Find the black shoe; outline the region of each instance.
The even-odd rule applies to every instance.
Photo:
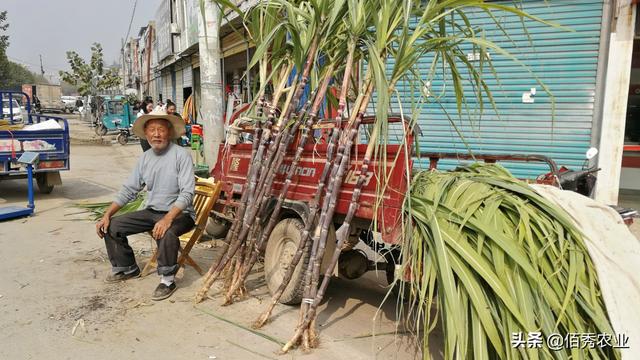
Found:
[[[126,274],[123,272],[114,273],[110,273],[105,279],[104,281],[107,283],[114,283],[140,277],[141,272],[139,268],[135,268],[137,269],[133,272],[128,274]]]
[[[160,283],[156,288],[151,299],[155,301],[163,300],[169,297],[174,293],[177,288],[175,281],[168,286],[163,283]]]

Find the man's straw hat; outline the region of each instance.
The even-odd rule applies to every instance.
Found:
[[[160,107],[156,107],[150,113],[143,115],[136,119],[134,123],[132,128],[132,132],[136,135],[141,138],[146,139],[146,134],[145,136],[144,130],[146,122],[155,119],[160,119],[167,120],[170,125],[170,139],[176,139],[180,137],[185,134],[185,125],[183,120],[176,116],[167,114],[167,112]]]

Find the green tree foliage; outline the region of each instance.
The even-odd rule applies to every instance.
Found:
[[[0,31],[4,32],[5,31],[6,31],[9,25],[10,24],[6,23],[7,17],[7,11],[2,11],[4,12],[0,12]],[[4,53],[9,44],[8,39],[8,35],[0,35],[0,50],[3,54]]]
[[[6,54],[6,50],[9,45],[9,36],[5,34],[9,26],[7,22],[7,11],[2,11],[0,14],[0,80],[0,89],[9,90],[20,90],[22,84],[35,82],[35,75],[23,66],[9,60]]]
[[[68,51],[66,56],[72,71],[60,71],[59,73],[63,81],[75,86],[77,86],[80,95],[96,94],[102,91],[119,86],[121,82],[117,69],[108,69],[104,66],[102,46],[98,43],[94,43],[91,48],[91,58],[89,64],[74,51]]]

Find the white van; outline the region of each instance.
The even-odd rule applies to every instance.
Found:
[[[12,112],[12,120],[15,122],[22,122],[23,118],[22,117],[22,110],[17,100],[13,99],[3,98],[2,101],[2,119],[10,119]],[[12,104],[10,107],[10,99]]]

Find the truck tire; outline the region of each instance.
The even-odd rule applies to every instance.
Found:
[[[304,224],[302,220],[298,218],[287,218],[280,221],[274,228],[268,240],[264,256],[264,271],[265,277],[269,291],[273,295],[279,287],[286,272],[286,268],[290,263],[296,252],[298,245],[302,239],[302,234],[304,230]],[[279,303],[287,305],[296,305],[301,303],[304,289],[304,273],[310,260],[310,250],[307,250],[299,261],[288,285],[279,299]],[[336,246],[336,237],[335,228],[332,224],[329,228],[324,256],[321,265],[321,274],[318,286],[322,281],[323,276],[330,261]]]
[[[37,176],[36,179],[38,187],[40,193],[45,194],[49,194],[53,191],[54,185],[49,184],[47,180],[47,176],[45,174],[44,176],[40,175],[42,176]]]
[[[274,228],[269,238],[265,252],[264,267],[264,273],[268,289],[272,295],[276,292],[282,282],[287,267],[294,256],[301,239],[304,228],[304,224],[300,219],[294,218],[288,218],[280,221]],[[290,281],[279,300],[280,303],[288,305],[295,305],[300,303],[302,299],[304,287],[304,272],[307,267],[310,257],[308,249],[298,263]]]
[[[390,253],[387,253],[385,257],[387,264],[385,271],[387,283],[391,288],[392,294],[396,297],[402,296],[402,300],[405,302],[409,301],[411,293],[411,284],[408,283],[401,280],[396,281],[395,276],[395,264],[399,263],[399,259],[394,259]]]
[[[96,127],[95,131],[98,136],[103,136],[107,134],[107,128],[102,124],[101,124]]]
[[[120,133],[117,137],[117,142],[121,145],[125,145],[128,143],[128,139],[129,137],[124,133]]]
[[[230,223],[227,221],[216,216],[211,216],[208,220],[205,228],[205,232],[210,236],[216,239],[224,238],[229,230],[230,228]]]

